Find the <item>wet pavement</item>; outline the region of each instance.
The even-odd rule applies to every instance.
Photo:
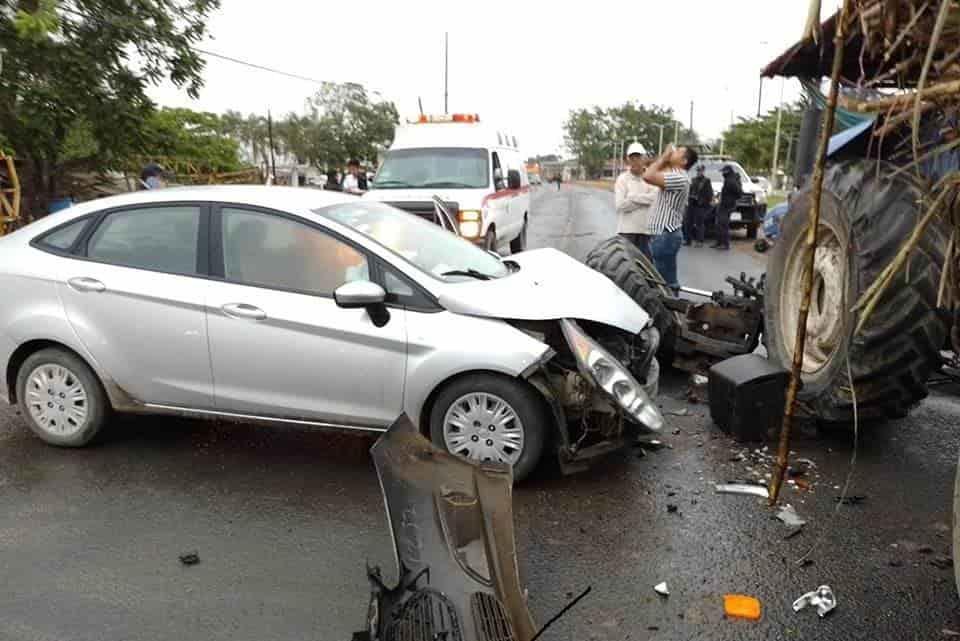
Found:
[[[536,620],[545,621],[589,584],[594,591],[543,637],[560,640],[731,639],[941,639],[944,629],[960,631],[960,611],[951,569],[937,567],[950,552],[951,493],[960,436],[960,390],[941,387],[906,420],[863,427],[852,493],[867,498],[836,513],[834,499],[849,470],[851,435],[839,432],[797,441],[793,450],[817,465],[799,479],[812,487],[787,486],[784,496],[808,522],[801,533],[785,540],[789,530],[759,498],[715,495],[712,483],[765,475],[769,453],[746,451],[713,428],[704,405],[687,405],[685,377],[669,373],[664,375],[662,400],[669,424],[662,439],[670,446],[641,456],[638,448],[614,456],[586,474],[565,478],[545,469],[514,492],[521,572]],[[74,451],[49,448],[28,434],[13,411],[3,407],[0,418],[0,640],[19,641],[348,639],[364,618],[367,594],[364,562],[390,566],[393,560],[378,484],[367,450],[374,440],[357,435],[170,419],[117,420],[101,446]],[[556,246],[578,257],[613,230],[611,194],[566,185],[559,194],[544,189],[536,195],[531,244]],[[724,272],[763,266],[745,253],[700,250],[683,252],[683,280],[702,289],[719,286]],[[792,600],[822,584],[834,587],[838,609],[821,621],[813,610],[793,613]],[[764,604],[760,622],[724,620],[722,594],[752,594]],[[177,557],[195,551],[201,562],[188,568]],[[666,580],[671,596],[658,597],[652,586]],[[809,551],[813,563],[802,567],[795,562]]]

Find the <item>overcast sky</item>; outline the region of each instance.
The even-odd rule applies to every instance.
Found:
[[[615,105],[630,100],[673,107],[683,122],[688,121],[691,99],[694,103],[694,128],[704,137],[717,137],[734,116],[756,116],[760,68],[799,38],[810,0],[687,0],[565,3],[580,9],[566,12],[553,3],[496,0],[472,3],[426,0],[415,3],[374,0],[335,3],[283,0],[262,3],[249,0],[226,0],[209,22],[210,39],[201,46],[211,51],[322,80],[359,82],[396,103],[402,119],[416,114],[419,95],[427,112],[443,112],[443,32],[449,31],[449,111],[479,113],[482,119],[513,130],[526,154],[563,152],[562,126],[569,109],[594,105]],[[217,112],[231,109],[252,113],[280,115],[303,109],[304,99],[317,89],[312,84],[209,57],[204,74],[205,86],[196,102],[171,86],[156,87],[151,94],[161,104]],[[763,110],[774,109],[780,99],[781,80],[763,82]],[[798,97],[799,87],[787,81],[784,96],[787,101]],[[838,7],[841,0],[823,0],[824,19]]]

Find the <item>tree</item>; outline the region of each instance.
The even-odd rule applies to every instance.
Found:
[[[776,134],[777,111],[773,110],[758,118],[742,118],[723,134],[725,154],[734,157],[751,174],[766,174],[772,168],[773,150]],[[788,140],[798,135],[804,107],[801,103],[784,105],[782,114],[779,159],[779,165],[787,172],[792,164],[792,159],[787,157]]]
[[[307,101],[307,114],[303,116],[291,114],[276,126],[276,133],[286,152],[295,156],[299,161],[312,164],[322,169],[343,166],[350,158],[365,161],[375,160],[378,152],[388,146],[393,138],[399,118],[396,107],[392,102],[371,99],[364,86],[353,83],[323,83],[321,89]]]
[[[155,107],[146,94],[147,85],[167,78],[196,97],[204,62],[192,46],[204,36],[206,16],[219,5],[219,0],[131,0],[107,2],[103,0],[8,0],[0,5],[0,50],[4,51],[0,80],[0,130],[23,164],[29,197],[25,203],[28,214],[38,215],[58,193],[65,173],[72,168],[118,168],[131,156],[148,151],[147,123]]]
[[[610,123],[604,110],[598,106],[591,109],[572,110],[564,126],[565,136],[565,144],[572,154],[576,156],[581,166],[588,176],[595,176],[600,173],[606,160],[611,157],[612,149],[612,140],[610,130]]]
[[[149,152],[148,157],[166,157],[190,164],[195,171],[203,174],[235,171],[241,168],[238,141],[226,135],[228,128],[218,115],[210,113],[203,113],[181,108],[166,108],[154,112],[148,120],[144,134]]]
[[[620,151],[622,143],[640,142],[652,154],[658,153],[662,126],[664,143],[673,142],[675,131],[679,130],[679,144],[694,144],[700,142],[696,132],[685,128],[675,118],[672,109],[654,105],[650,106],[629,102],[616,107],[604,108],[598,106],[571,111],[564,126],[566,146],[577,158],[588,175],[593,176],[599,175],[606,161],[613,158]]]

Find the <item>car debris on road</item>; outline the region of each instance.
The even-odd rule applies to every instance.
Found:
[[[765,486],[743,483],[730,483],[726,484],[715,484],[715,489],[718,494],[729,494],[750,495],[765,498],[769,498],[768,490]]]
[[[668,586],[666,582],[662,582],[654,586],[654,590],[659,594],[663,596],[669,596],[670,592]]]
[[[797,599],[793,604],[794,611],[798,612],[808,606],[816,607],[818,615],[822,618],[835,609],[837,603],[836,598],[830,586],[826,585],[821,585],[816,590],[806,593]]]

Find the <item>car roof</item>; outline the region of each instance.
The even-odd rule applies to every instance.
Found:
[[[347,193],[303,187],[304,188],[258,185],[222,185],[218,186],[198,186],[174,187],[152,190],[144,190],[88,201],[66,210],[77,214],[109,208],[179,201],[220,202],[259,206],[284,210],[313,209],[354,200],[358,197]]]

